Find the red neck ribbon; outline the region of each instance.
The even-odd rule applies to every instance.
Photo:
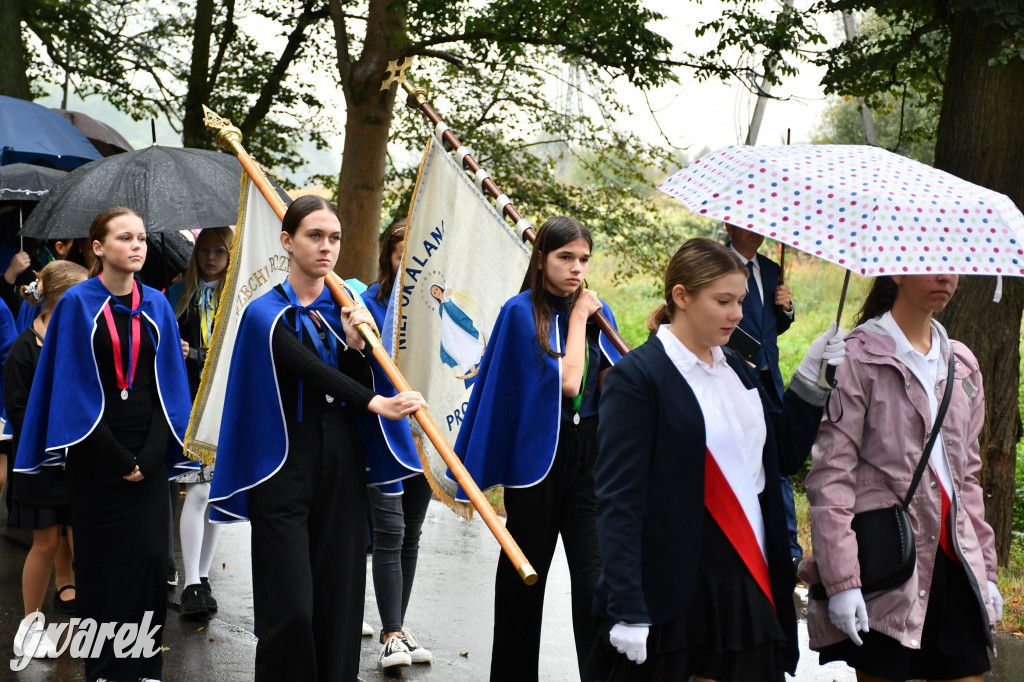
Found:
[[[131,387],[134,377],[141,345],[141,320],[137,312],[141,297],[140,290],[137,282],[133,280],[128,342],[131,349],[131,354],[129,362],[129,371],[126,376],[123,366],[121,343],[114,320],[112,311],[113,303],[110,299],[102,310],[111,339],[117,386],[121,391],[122,400],[127,399],[128,391]],[[99,276],[102,282],[102,272]]]

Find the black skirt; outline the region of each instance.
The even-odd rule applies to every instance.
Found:
[[[986,627],[981,612],[981,606],[969,582],[965,569],[940,550],[937,554],[932,581],[931,592],[924,623],[920,649],[909,649],[890,637],[873,631],[862,634],[863,646],[858,647],[847,639],[819,650],[820,662],[845,661],[852,667],[872,676],[895,680],[919,679],[953,679],[983,674],[991,669],[987,652]]]
[[[686,681],[692,676],[706,677],[721,682],[764,682],[784,680],[784,652],[787,638],[772,605],[716,522],[705,509],[697,577],[692,598],[685,612],[668,624],[651,627],[647,643],[647,661],[640,667],[610,646],[608,635],[612,622],[600,629],[587,665],[585,679],[589,681]]]

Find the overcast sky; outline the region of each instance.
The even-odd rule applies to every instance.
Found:
[[[716,79],[699,83],[685,70],[679,69],[679,82],[648,93],[649,106],[640,92],[624,83],[619,93],[633,114],[620,119],[619,126],[636,132],[650,143],[664,144],[666,139],[674,146],[685,148],[691,157],[704,148],[714,149],[744,141],[756,98],[738,83],[725,84]],[[825,104],[824,94],[819,84],[823,71],[804,65],[798,77],[787,79],[773,90],[774,95],[787,99],[768,103],[758,139],[759,144],[784,144],[787,129],[791,129],[793,143],[807,142],[818,123]],[[707,0],[701,4],[676,0],[647,0],[646,5],[667,17],[653,27],[678,47],[700,48],[693,30],[700,22],[714,17],[722,4],[717,0]],[[151,144],[150,122],[134,122],[97,98],[84,103],[73,98],[68,108],[81,110],[114,126],[137,148]],[[301,185],[305,178],[317,173],[338,173],[343,136],[339,131],[327,137],[332,141],[333,149],[318,152],[311,148],[303,150],[309,163],[293,178]],[[157,121],[157,142],[171,146],[180,146],[180,138],[165,121]],[[60,106],[59,94],[39,100],[47,106]],[[835,25],[821,27],[829,37],[836,33]],[[339,106],[343,101],[339,90],[331,99]],[[267,42],[272,43],[276,37],[267,35]],[[798,0],[797,6],[806,5],[806,1]],[[424,136],[429,133],[425,123]],[[463,141],[472,146],[472,140]]]

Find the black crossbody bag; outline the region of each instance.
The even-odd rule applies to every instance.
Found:
[[[927,465],[929,455],[939,434],[950,401],[954,379],[954,358],[951,350],[946,385],[933,427],[907,493],[903,501],[886,508],[871,510],[855,514],[850,526],[857,536],[861,584],[862,592],[867,593],[894,588],[906,582],[914,573],[916,562],[916,547],[908,511],[912,499]],[[821,584],[811,586],[811,597],[818,599],[826,599],[826,592]]]

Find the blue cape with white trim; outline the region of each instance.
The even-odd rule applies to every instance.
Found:
[[[235,341],[219,434],[216,468],[210,493],[210,520],[218,522],[247,521],[249,512],[248,491],[273,476],[283,465],[288,455],[288,434],[273,357],[272,334],[278,321],[287,309],[294,307],[276,287],[251,302],[243,313]],[[367,445],[369,471],[367,477],[369,483],[383,481],[396,470],[404,471],[404,477],[416,473],[400,467],[389,449],[379,462],[372,458]],[[342,342],[345,338],[338,305],[334,303],[326,286],[318,300],[330,302],[332,308],[318,310]],[[365,434],[380,422],[367,418]],[[357,426],[364,415],[356,414]],[[383,442],[384,434],[376,435]]]
[[[99,278],[93,277],[68,289],[56,306],[50,321],[33,381],[16,459],[15,470],[24,473],[39,473],[40,467],[64,465],[67,447],[77,444],[90,435],[98,423],[105,407],[104,397],[93,347],[98,318],[111,295]],[[191,401],[177,323],[171,308],[162,294],[153,288],[140,284],[142,295],[141,307],[143,322],[153,325],[156,344],[155,376],[159,400],[171,431],[167,450],[168,474],[171,478],[188,468],[190,462],[182,455],[182,446],[191,410]]]
[[[358,414],[356,422],[363,439],[369,470],[367,484],[377,486],[383,494],[398,494],[403,492],[401,480],[423,472],[407,417],[395,422],[374,414]],[[378,302],[375,297],[380,285],[375,282],[361,294],[363,302],[372,316],[378,329],[382,329],[388,304]],[[397,391],[379,364],[375,360],[371,365],[375,393],[385,397],[393,397]]]
[[[508,487],[529,487],[543,480],[550,468],[557,448],[562,405],[561,360],[542,352],[537,341],[533,315],[532,292],[528,290],[510,299],[503,306],[491,332],[491,338],[481,362],[465,416],[454,449],[481,490],[501,485]],[[599,339],[601,350],[612,365],[622,357],[602,332]],[[552,349],[560,349],[556,314],[552,314],[549,342]],[[615,322],[610,307],[602,301],[604,314],[614,326]],[[460,486],[454,497],[460,501],[469,501]],[[454,481],[449,471],[445,476]]]

